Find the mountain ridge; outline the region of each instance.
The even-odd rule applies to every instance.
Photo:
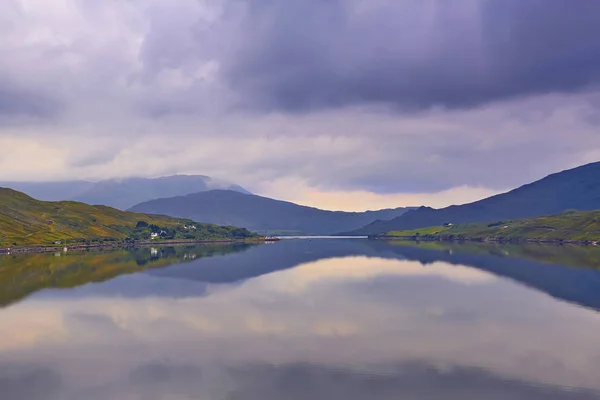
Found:
[[[442,225],[447,223],[462,224],[480,222],[488,222],[505,219],[514,219],[531,218],[546,215],[559,214],[570,209],[585,211],[589,210],[600,209],[600,162],[596,162],[554,173],[534,182],[529,183],[504,193],[493,196],[474,202],[461,205],[454,205],[440,209],[425,207],[410,211],[396,218],[386,221],[368,224],[359,229],[344,232],[343,235],[376,235],[391,231],[409,230]]]
[[[141,203],[127,210],[135,212],[150,212],[154,214],[160,214],[192,219],[204,222],[226,225],[241,226],[253,231],[272,234],[303,234],[328,235],[341,231],[344,227],[357,226],[378,219],[389,219],[406,212],[407,208],[386,209],[374,211],[356,212],[332,211],[299,205],[294,203],[251,194],[247,194],[224,190],[212,190],[188,195],[157,199]]]

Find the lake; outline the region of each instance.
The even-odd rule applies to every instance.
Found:
[[[600,399],[600,248],[567,246],[458,244],[385,242],[360,239],[285,240],[261,245],[237,244],[0,256],[0,399],[5,400],[146,400],[405,399],[508,400]]]

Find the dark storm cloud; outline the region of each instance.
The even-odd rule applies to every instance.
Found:
[[[459,0],[380,0],[371,2],[332,0],[310,0],[283,2],[268,0],[232,1],[245,6],[238,35],[226,47],[230,49],[222,61],[224,77],[233,89],[241,93],[244,105],[270,110],[301,111],[366,103],[381,103],[404,109],[420,109],[435,106],[466,108],[496,100],[538,94],[579,91],[600,82],[600,2],[596,0]]]
[[[37,94],[0,82],[0,118],[13,117],[19,117],[50,118],[55,117],[60,110],[60,104],[42,95]]]

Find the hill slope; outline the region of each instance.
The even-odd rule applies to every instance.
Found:
[[[530,240],[552,241],[557,240],[582,241],[600,241],[600,210],[576,212],[572,211],[557,215],[515,220],[507,220],[488,223],[476,223],[460,225],[432,227],[403,231],[393,231],[385,233],[385,237],[402,237],[448,239],[458,239],[462,238],[475,239]]]
[[[364,235],[378,234],[395,230],[408,230],[451,223],[460,224],[508,219],[516,219],[558,214],[570,209],[585,210],[600,209],[600,161],[554,174],[533,183],[520,187],[509,192],[491,197],[472,203],[440,209],[435,209],[424,207],[408,212],[397,218],[387,221],[379,221],[349,233]]]
[[[15,245],[40,244],[51,244],[57,241],[81,242],[85,241],[118,240],[129,238],[133,240],[149,240],[152,232],[160,233],[162,239],[227,239],[251,237],[255,235],[245,230],[232,227],[221,227],[205,224],[197,224],[191,221],[162,216],[137,214],[118,210],[104,206],[92,206],[82,203],[65,201],[61,202],[45,202],[36,200],[22,193],[10,189],[0,188],[0,247],[9,247]],[[184,227],[194,225],[196,229]]]
[[[91,204],[101,204],[124,210],[141,202],[163,197],[171,197],[215,189],[222,189],[238,191],[244,193],[249,193],[240,186],[201,175],[175,175],[161,178],[130,178],[118,180],[105,180],[97,182],[79,181],[53,182],[0,182],[0,187],[7,187],[27,194],[37,199],[48,201],[72,200]]]
[[[215,224],[241,226],[253,231],[274,234],[304,234],[325,235],[357,228],[378,219],[390,219],[402,214],[408,209],[403,208],[356,213],[327,211],[254,195],[250,195],[231,191],[215,190],[183,196],[153,200],[133,206],[130,211],[167,215]]]

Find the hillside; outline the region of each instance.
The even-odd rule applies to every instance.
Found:
[[[432,239],[462,239],[462,238],[479,240],[488,239],[515,240],[530,240],[551,241],[555,240],[578,241],[600,241],[600,211],[570,211],[563,214],[516,220],[505,220],[486,223],[476,223],[460,225],[430,227],[411,230],[386,232],[383,236],[392,238],[396,237]]]
[[[82,203],[66,201],[60,202],[49,202],[39,201],[12,189],[0,188],[0,248],[18,245],[51,244],[57,241],[73,243],[77,242],[111,240],[148,240],[153,232],[159,233],[161,239],[233,239],[256,236],[246,230],[232,227],[222,227],[206,224],[198,224],[191,221],[162,216],[138,214],[122,211],[104,206],[93,206]],[[187,229],[191,225],[196,227]]]
[[[391,219],[404,213],[407,209],[403,208],[355,213],[327,211],[263,197],[230,191],[214,190],[185,196],[152,200],[132,207],[130,211],[167,215],[215,224],[241,226],[253,231],[270,234],[302,234],[325,235],[357,228],[378,219]]]
[[[589,210],[600,209],[600,161],[554,174],[533,183],[522,186],[509,192],[494,196],[472,203],[440,209],[435,209],[424,207],[408,212],[401,216],[388,221],[378,221],[362,228],[348,233],[354,235],[365,235],[378,234],[395,230],[409,230],[431,226],[438,226],[447,223],[461,224],[508,219],[516,219],[558,214],[570,209],[582,210]]]
[[[96,182],[80,181],[52,182],[0,182],[0,187],[10,188],[24,193],[39,200],[50,201],[72,200],[95,205],[104,205],[124,210],[138,203],[162,197],[170,197],[216,189],[222,189],[238,191],[244,193],[249,193],[240,186],[201,175],[177,175],[159,178],[133,178],[106,180]]]

